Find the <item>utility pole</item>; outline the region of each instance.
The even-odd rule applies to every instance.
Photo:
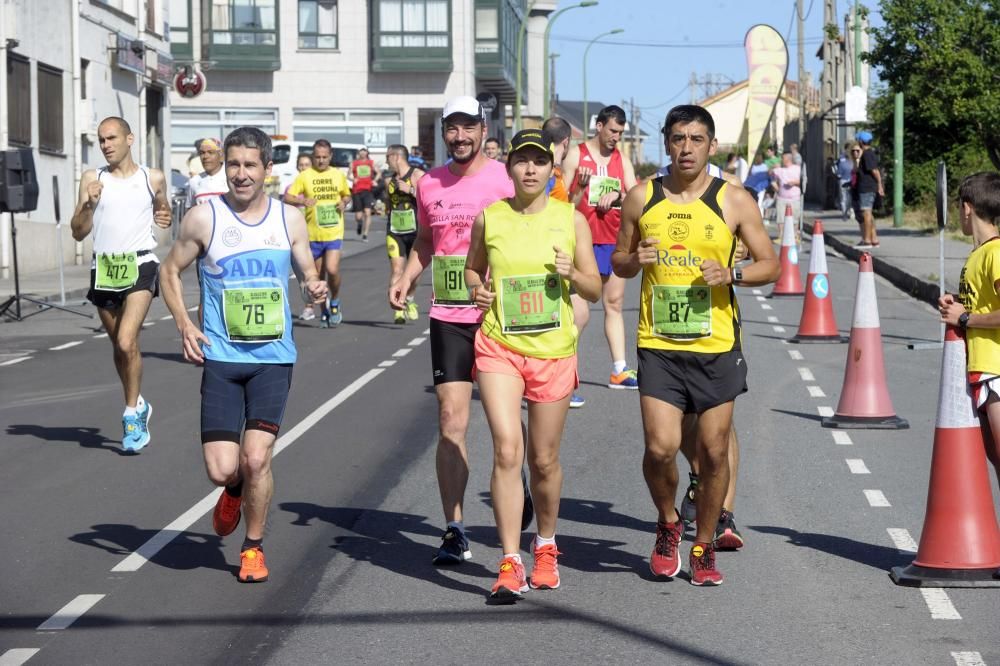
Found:
[[[641,157],[639,147],[640,147],[639,138],[639,128],[640,110],[636,107],[634,97],[630,97],[631,107],[632,133],[633,138],[632,145],[632,161],[634,166],[638,166]]]
[[[804,23],[803,0],[796,0],[797,33],[798,85],[798,103],[799,107],[798,130],[798,140],[800,153],[805,151],[805,139],[806,87],[806,76],[804,57]]]
[[[550,85],[549,90],[545,91],[545,94],[548,95],[549,103],[549,112],[551,116],[557,115],[555,111],[556,101],[556,73],[555,62],[559,55],[558,53],[551,53],[549,56],[550,61],[549,65],[550,69],[550,78],[549,76]]]

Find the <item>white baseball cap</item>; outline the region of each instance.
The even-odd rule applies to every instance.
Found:
[[[442,112],[441,118],[444,120],[455,114],[463,114],[484,121],[485,115],[481,104],[474,97],[468,96],[458,96],[448,101]]]

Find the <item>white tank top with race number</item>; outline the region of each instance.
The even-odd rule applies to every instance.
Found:
[[[158,260],[152,251],[157,245],[153,232],[153,210],[154,194],[150,185],[148,168],[140,165],[136,172],[127,178],[114,177],[105,167],[98,171],[98,180],[103,186],[99,201],[93,213],[94,239],[94,254],[119,254],[133,252],[149,252],[136,258],[138,264]]]

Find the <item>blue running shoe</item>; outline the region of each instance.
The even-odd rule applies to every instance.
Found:
[[[342,323],[343,319],[341,308],[339,302],[331,302],[329,308],[329,323],[331,327],[337,327]]]
[[[130,452],[138,452],[148,444],[151,439],[148,427],[148,420],[151,414],[151,406],[147,401],[145,410],[133,416],[123,416],[123,434],[122,445],[124,450]]]
[[[582,407],[586,404],[586,400],[580,395],[574,392],[571,396],[569,404],[570,408],[578,408]]]
[[[609,381],[608,388],[614,389],[637,390],[638,388],[637,374],[635,370],[626,368],[622,373],[611,373]]]
[[[435,566],[442,566],[457,565],[472,558],[468,540],[462,531],[455,527],[449,525],[442,539],[442,544],[432,562]]]

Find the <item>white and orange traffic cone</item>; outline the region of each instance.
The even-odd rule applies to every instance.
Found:
[[[886,380],[872,259],[870,253],[863,253],[859,261],[859,270],[853,322],[840,400],[834,416],[824,418],[822,422],[823,427],[881,429],[908,429],[907,421],[896,416],[888,390]]]
[[[807,287],[798,332],[790,341],[795,343],[810,342],[848,342],[847,338],[841,335],[838,330],[833,309],[831,288],[828,273],[822,222],[815,221],[811,243],[810,265],[806,280]]]
[[[939,400],[933,446],[926,512],[916,558],[908,567],[893,567],[889,575],[896,584],[919,587],[1000,587],[1000,579],[993,577],[1000,565],[1000,529],[994,508],[980,417],[968,387],[965,342],[957,328],[948,326],[943,347]]]
[[[772,297],[779,296],[801,296],[804,292],[799,269],[798,247],[796,242],[794,218],[790,205],[786,205],[785,222],[783,226],[782,239],[780,251],[780,275],[771,294]]]

